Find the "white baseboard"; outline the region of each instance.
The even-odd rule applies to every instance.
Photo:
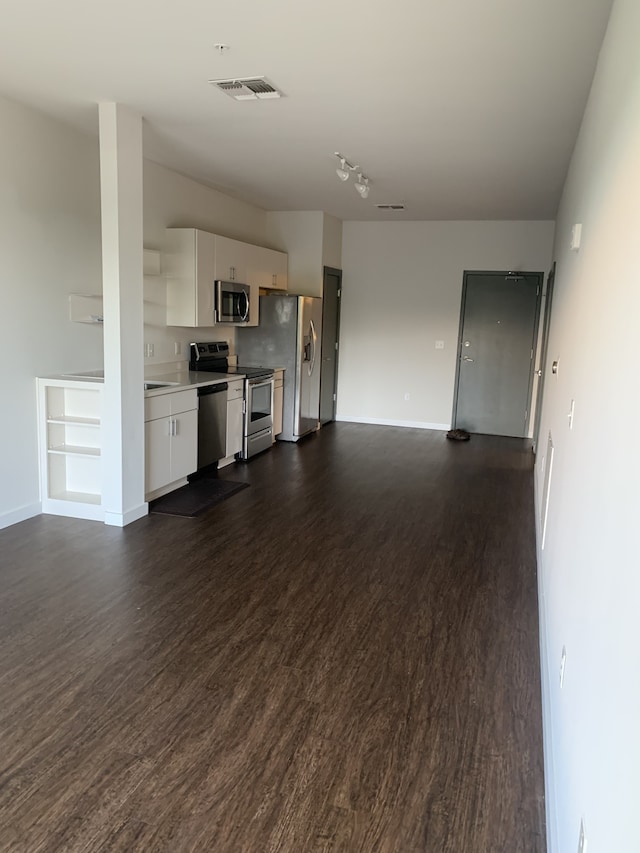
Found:
[[[542,563],[541,540],[539,518],[539,502],[541,498],[538,486],[537,470],[534,470],[534,496],[535,530],[538,590],[539,628],[539,640],[543,729],[544,778],[545,786],[545,810],[547,845],[547,853],[555,853],[559,852],[558,838],[553,741],[549,650],[548,646],[546,601]]]
[[[41,502],[23,506],[0,515],[0,530],[33,517],[42,513],[42,506]]]
[[[148,513],[148,503],[144,503],[132,509],[128,510],[124,513],[117,513],[105,511],[104,516],[104,524],[112,526],[123,527],[147,515]]]
[[[341,415],[336,417],[336,421],[377,425],[394,426],[410,428],[415,428],[428,430],[447,431],[451,428],[450,424],[434,423],[415,421],[396,420],[392,419],[365,418],[347,415]]]

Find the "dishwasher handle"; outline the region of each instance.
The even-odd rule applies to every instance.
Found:
[[[228,383],[219,383],[217,384],[199,387],[197,390],[198,397],[203,396],[219,393],[226,392],[228,389]]]

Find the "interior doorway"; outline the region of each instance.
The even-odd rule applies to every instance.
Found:
[[[526,437],[528,433],[536,340],[543,277],[541,273],[504,272],[464,272],[457,370],[454,399],[453,426],[470,432],[520,437]]]
[[[320,420],[323,425],[335,420],[337,401],[337,380],[339,345],[340,310],[342,288],[342,271],[334,268],[324,267],[323,284],[323,307],[322,330],[320,389]]]

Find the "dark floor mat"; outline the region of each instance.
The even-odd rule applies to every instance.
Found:
[[[227,481],[206,477],[202,477],[150,503],[149,512],[154,513],[186,517],[194,517],[204,512],[216,504],[223,501],[244,488],[248,487],[249,483]]]

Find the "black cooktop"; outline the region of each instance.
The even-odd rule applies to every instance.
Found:
[[[195,342],[190,344],[190,355],[189,370],[194,371],[227,374],[244,374],[248,379],[266,378],[273,375],[273,369],[264,367],[249,367],[228,364],[229,346],[226,342]]]

